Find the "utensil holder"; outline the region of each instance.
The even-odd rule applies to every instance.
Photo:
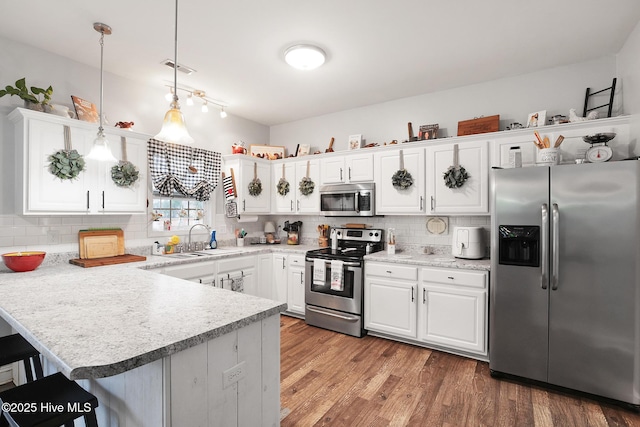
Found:
[[[555,165],[559,164],[560,157],[559,148],[547,148],[545,149],[539,149],[537,153],[537,159],[536,163],[540,164],[549,165]]]
[[[246,239],[239,237],[236,240],[237,246],[239,247],[243,247],[244,245],[244,240]]]
[[[396,245],[394,244],[388,244],[387,247],[387,254],[390,255],[395,255],[396,251]]]
[[[324,247],[328,247],[329,243],[328,242],[328,238],[324,237],[319,237],[318,239],[318,243],[319,247],[324,248]]]

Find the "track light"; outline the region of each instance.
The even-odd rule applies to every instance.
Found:
[[[203,113],[205,113],[209,111],[206,99],[203,104],[201,109]]]
[[[209,110],[209,104],[215,105],[221,109],[219,117],[224,118],[228,116],[225,110],[227,106],[224,102],[207,97],[206,92],[202,90],[176,86],[175,89],[170,86],[170,95],[172,99],[178,95],[177,91],[182,91],[186,93],[186,104],[189,106],[193,106],[198,99],[202,102],[201,111],[206,114]]]
[[[194,104],[192,92],[187,95],[186,105],[189,106],[193,106]]]
[[[173,88],[170,88],[170,90],[165,96],[165,98],[167,102],[171,102],[173,99],[173,95],[174,93]]]
[[[220,116],[221,118],[225,118],[227,117],[227,113],[225,112],[224,107],[222,107],[220,112]]]

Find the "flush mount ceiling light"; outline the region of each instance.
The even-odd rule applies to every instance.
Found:
[[[102,23],[94,23],[93,28],[101,34],[100,39],[101,52],[100,73],[100,89],[99,112],[99,126],[97,135],[94,141],[94,144],[87,156],[87,158],[99,161],[112,162],[117,162],[117,159],[113,155],[108,145],[108,142],[103,127],[103,69],[104,35],[110,35],[112,31],[111,27]]]
[[[165,115],[160,133],[155,136],[154,139],[166,142],[178,144],[193,144],[194,140],[189,134],[186,126],[185,121],[178,102],[177,87],[177,73],[178,67],[174,66],[173,99],[170,105],[170,109]],[[178,64],[177,58],[178,48],[178,0],[175,0],[175,22],[174,45],[174,53],[175,59],[172,64]]]
[[[325,52],[317,46],[305,44],[290,46],[284,53],[285,60],[289,65],[297,69],[306,70],[311,70],[320,67],[325,61]]]

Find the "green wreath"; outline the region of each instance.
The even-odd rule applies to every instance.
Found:
[[[301,194],[306,196],[312,194],[314,190],[315,186],[315,185],[312,179],[308,177],[303,177],[299,184],[299,190]]]
[[[85,169],[85,161],[82,155],[81,155],[74,149],[71,150],[60,150],[47,157],[50,163],[48,167],[50,173],[62,180],[71,180],[77,178],[80,173]]]
[[[139,172],[136,166],[132,163],[128,161],[120,161],[119,163],[111,168],[111,177],[113,181],[117,186],[122,187],[129,187],[135,183],[139,178]]]
[[[392,185],[396,188],[402,190],[407,189],[413,185],[413,179],[410,173],[405,169],[401,169],[393,174],[392,179]]]
[[[248,186],[249,194],[252,196],[256,197],[260,195],[262,191],[262,184],[260,180],[261,179],[255,178],[250,182]]]
[[[458,188],[462,187],[466,181],[470,176],[464,167],[460,166],[456,167],[451,165],[443,175],[444,181],[446,186],[451,189]]]
[[[280,178],[280,179],[277,185],[277,191],[279,195],[284,196],[289,193],[290,189],[290,185],[288,181],[284,178]]]

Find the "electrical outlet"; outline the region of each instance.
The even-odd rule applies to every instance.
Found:
[[[245,363],[244,361],[230,368],[223,372],[223,388],[226,388],[244,378],[245,376]]]

